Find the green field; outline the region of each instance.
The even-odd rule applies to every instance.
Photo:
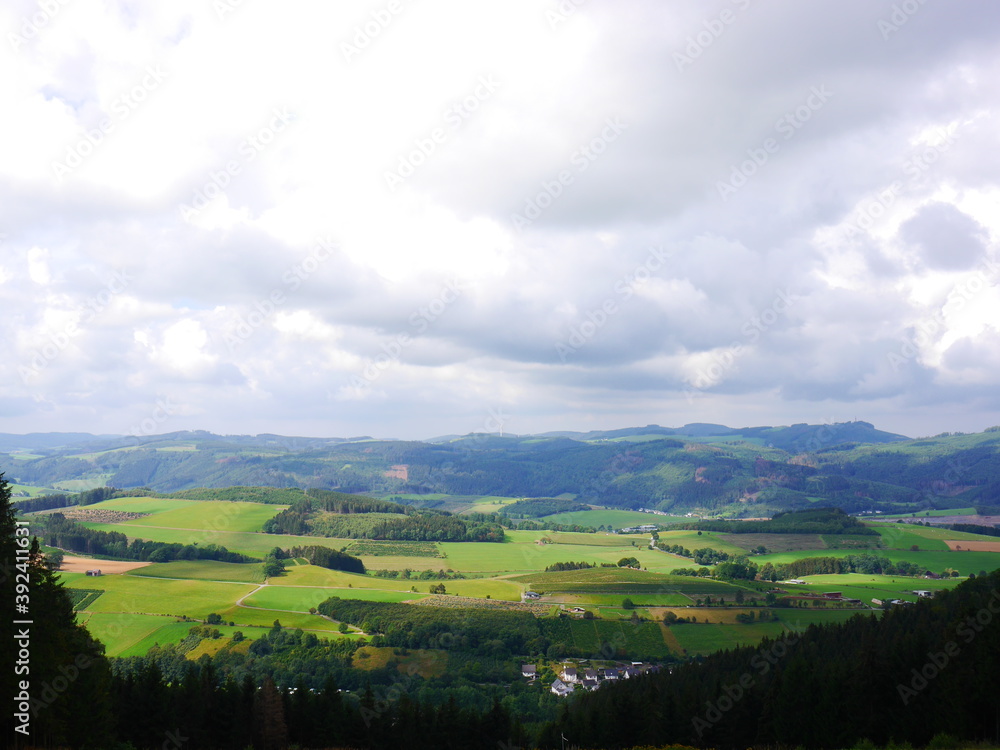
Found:
[[[216,561],[177,561],[153,564],[132,571],[127,575],[157,578],[192,579],[254,583],[264,583],[263,564],[259,563],[243,564],[228,563]]]
[[[279,587],[293,587],[298,586],[335,588],[347,591],[370,590],[392,591],[408,593],[410,598],[417,597],[411,591],[411,587],[416,587],[418,593],[426,595],[430,586],[444,582],[448,594],[481,598],[488,597],[501,600],[519,601],[523,587],[511,581],[482,578],[440,581],[434,580],[388,579],[329,570],[315,566],[300,566],[286,570],[285,575],[270,579],[269,584]],[[370,598],[361,596],[355,597],[337,592],[343,598]]]
[[[545,602],[560,603],[569,607],[584,605],[612,607],[620,607],[624,595],[616,594],[577,593],[574,594],[555,592],[546,596]],[[627,595],[639,607],[679,607],[693,605],[695,601],[690,596],[676,592],[666,592],[650,595],[641,593]]]
[[[972,515],[976,515],[978,511],[973,507],[947,510],[941,510],[921,511],[916,513],[879,515],[878,518],[884,519],[934,517],[949,516]]]
[[[169,580],[127,575],[109,575],[98,578],[79,578],[66,584],[70,588],[101,588],[106,592],[90,606],[90,612],[168,615],[185,615],[200,619],[211,613],[235,604],[238,599],[256,588],[253,584],[235,583],[222,583],[200,580]]]
[[[669,657],[670,650],[665,641],[661,627],[655,623],[641,623],[636,625],[626,622],[603,620],[571,620],[570,625],[574,646],[598,658],[603,654],[606,658],[636,653],[651,657]]]
[[[136,512],[157,514],[182,508],[195,504],[195,501],[164,498],[140,497],[124,497],[107,500],[85,507],[89,509],[104,509],[128,512]]]
[[[179,643],[197,623],[177,621],[168,617],[136,614],[112,614],[94,613],[87,617],[86,624],[91,633],[105,644],[109,656],[136,656],[143,655],[155,645],[163,645]],[[237,631],[242,631],[247,638],[256,638],[267,633],[267,627],[230,626],[220,625],[215,627],[227,638]]]
[[[821,594],[829,592],[841,592],[845,597],[860,599],[864,605],[870,605],[872,597],[884,600],[897,598],[915,602],[918,598],[912,594],[912,590],[924,590],[935,591],[954,587],[962,579],[945,579],[939,580],[893,576],[885,576],[858,574],[844,574],[842,575],[817,575],[804,577],[805,585],[784,585],[780,587],[790,594]]]
[[[744,645],[756,645],[764,636],[773,638],[786,631],[786,625],[781,622],[765,622],[761,623],[730,625],[683,624],[670,626],[670,630],[684,650],[684,655],[706,655],[722,649],[729,649]]]
[[[745,555],[751,546],[756,546],[756,542],[752,544],[751,535],[723,534],[705,531],[701,532],[689,530],[678,530],[674,531],[659,532],[659,541],[664,544],[671,545],[680,545],[692,551],[703,548],[712,548],[733,555]],[[687,567],[694,567],[693,561],[687,560]]]
[[[600,526],[610,526],[616,529],[649,524],[661,524],[666,525],[688,520],[682,517],[672,516],[661,516],[656,514],[622,510],[606,509],[592,509],[587,511],[578,511],[549,515],[537,520],[558,524],[569,525],[590,526],[596,528]]]
[[[172,503],[181,502],[183,506],[157,512],[149,517],[123,522],[127,526],[152,526],[176,529],[189,529],[203,533],[222,532],[258,532],[262,530],[263,524],[289,506],[240,502],[207,501],[167,501]],[[103,505],[99,503],[89,507],[98,509]]]
[[[744,591],[745,596],[752,596],[746,590],[729,583],[699,577],[662,575],[643,571],[615,568],[599,568],[595,569],[521,575],[512,579],[542,593],[555,594],[605,595],[618,597],[627,596],[635,601],[637,597],[666,606],[671,595],[679,595],[689,599],[699,596],[709,595],[733,600],[738,591]]]
[[[611,546],[568,544],[543,544],[510,541],[502,544],[478,544],[445,542],[440,545],[447,558],[447,566],[455,570],[474,572],[510,572],[539,570],[558,562],[578,561],[615,563],[624,556],[635,556],[644,564],[669,564],[667,560],[656,557],[663,554],[646,549],[640,550],[631,546]]]
[[[276,546],[286,549],[297,546],[309,546],[316,545],[339,549],[354,540],[257,533],[247,532],[163,528],[150,525],[140,526],[123,523],[108,524],[87,522],[81,525],[95,529],[124,533],[130,539],[138,538],[168,543],[192,544],[197,543],[202,545],[215,544],[225,547],[229,550],[261,559]],[[139,519],[140,522],[152,519]],[[267,506],[275,509],[279,506]]]
[[[355,599],[368,601],[399,602],[423,598],[426,594],[422,596],[418,594],[374,589],[340,589],[283,587],[269,585],[262,588],[243,601],[244,607],[249,607],[279,611],[273,616],[278,617],[286,611],[305,613],[330,597],[335,596],[346,599]]]
[[[738,607],[694,607],[695,602],[708,596],[732,603],[740,591],[746,600],[764,598],[761,589],[700,577],[669,575],[674,569],[696,567],[693,560],[649,548],[647,535],[509,530],[506,543],[386,542],[258,533],[264,522],[286,506],[213,500],[136,497],[106,501],[87,508],[148,513],[144,518],[112,524],[86,523],[89,527],[124,532],[127,536],[165,542],[215,544],[261,559],[271,548],[319,545],[358,553],[368,569],[454,571],[482,577],[451,580],[379,577],[334,571],[297,561],[287,561],[287,572],[264,583],[261,563],[237,564],[208,561],[180,561],[151,565],[123,574],[91,578],[79,573],[61,573],[62,579],[71,590],[101,590],[99,595],[82,596],[79,616],[108,647],[109,655],[143,654],[154,644],[179,643],[193,624],[176,620],[183,615],[200,620],[214,612],[237,625],[220,627],[227,636],[237,628],[253,639],[278,620],[285,626],[333,637],[361,637],[356,633],[340,636],[337,623],[307,612],[330,596],[381,602],[401,602],[428,598],[430,586],[444,584],[448,596],[440,601],[450,604],[467,597],[519,601],[525,589],[541,592],[552,609],[584,606],[602,619],[558,618],[559,626],[585,654],[666,656],[671,646],[693,656],[758,640],[813,623],[840,622],[860,612],[828,600],[817,608],[808,597],[836,591],[869,605],[872,598],[916,600],[913,590],[951,588],[962,579],[933,580],[857,574],[807,577],[804,585],[779,584],[795,606],[770,609],[774,621],[737,624]],[[693,550],[708,547],[739,556],[762,544],[772,552],[751,559],[760,566],[816,556],[843,557],[863,549],[827,549],[827,545],[882,543],[873,553],[897,561],[905,560],[937,573],[951,567],[964,575],[1000,567],[1000,555],[988,552],[950,551],[945,540],[996,540],[917,524],[873,524],[880,536],[849,538],[802,535],[726,534],[681,530],[660,532],[660,542]],[[599,509],[548,517],[560,523],[614,527],[679,520],[631,511]],[[496,511],[516,499],[442,496],[439,500],[461,510]],[[547,565],[587,561],[597,568],[545,573]],[[668,609],[681,617],[696,617],[700,623],[663,626],[659,622]],[[642,571],[615,566],[622,557],[637,557]],[[638,607],[632,611],[620,608],[626,596]],[[206,654],[225,645],[215,640],[204,647]],[[631,615],[649,618],[648,622],[632,624]],[[414,496],[414,502],[436,499],[429,496]]]

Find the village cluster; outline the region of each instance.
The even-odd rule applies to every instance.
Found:
[[[550,687],[550,691],[557,696],[563,697],[572,694],[578,687],[584,690],[594,691],[606,684],[634,678],[646,674],[655,674],[665,668],[660,665],[637,662],[628,662],[605,668],[589,667],[582,667],[577,664],[567,663],[561,665],[557,674]],[[539,678],[538,666],[531,664],[524,664],[521,668],[522,677],[532,682]]]

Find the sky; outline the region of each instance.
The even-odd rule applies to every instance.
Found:
[[[369,2],[226,0],[10,0],[0,5],[0,346],[0,431],[152,435],[194,428],[220,433],[416,438],[499,430],[512,434],[711,422],[735,426],[865,421],[913,437],[1000,425],[1000,5],[990,0],[835,0],[804,3],[761,0],[380,0]]]

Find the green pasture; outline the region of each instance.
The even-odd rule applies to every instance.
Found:
[[[1000,541],[999,537],[950,530],[939,527],[927,527],[915,525],[894,523],[888,524],[871,525],[881,534],[885,546],[900,549],[908,549],[914,543],[922,549],[939,550],[949,550],[943,540],[968,541]]]
[[[625,569],[600,569],[595,569],[546,573],[537,573],[518,576],[512,579],[540,592],[557,594],[561,593],[587,595],[629,596],[635,602],[637,594],[645,600],[659,601],[658,597],[678,594],[689,598],[707,595],[733,600],[737,592],[743,590],[745,596],[752,596],[746,590],[729,583],[699,577],[662,575],[644,571]]]
[[[284,576],[269,579],[269,584],[279,587],[310,586],[342,589],[346,591],[377,590],[409,593],[409,598],[415,598],[410,587],[416,587],[419,593],[426,595],[430,586],[444,583],[447,593],[470,597],[517,601],[521,598],[522,587],[511,581],[481,578],[473,579],[444,580],[388,579],[330,570],[316,566],[299,566],[287,570]],[[343,598],[368,598],[360,596],[356,597],[337,593]]]
[[[672,516],[661,516],[656,514],[633,511],[601,508],[588,510],[553,514],[536,520],[565,525],[575,525],[596,527],[603,526],[610,526],[616,529],[649,524],[659,524],[666,525],[687,520],[682,517]]]
[[[504,508],[518,501],[518,498],[514,498],[495,496],[483,496],[473,500],[471,506],[462,512],[465,513],[485,513],[483,514],[503,512]]]
[[[201,532],[260,532],[263,524],[289,506],[243,502],[209,501],[181,501],[184,506],[156,512],[154,516],[124,522],[125,526],[157,527],[195,530]]]
[[[360,555],[367,570],[400,570],[409,569],[415,571],[448,569],[453,567],[451,562],[443,558],[421,556],[417,557],[409,556],[396,556],[380,555],[374,556]],[[337,545],[323,545],[332,547],[339,549]]]
[[[721,533],[716,536],[721,543],[734,546],[746,551],[750,550],[762,545],[772,552],[782,552],[824,549],[828,546],[819,534],[773,534],[769,533],[739,534]],[[688,547],[693,550],[697,547]],[[715,548],[713,544],[709,545]]]
[[[843,574],[841,575],[817,575],[804,577],[805,585],[785,585],[780,587],[790,594],[821,594],[829,592],[840,592],[846,597],[860,599],[863,604],[870,606],[872,597],[884,600],[898,598],[914,602],[918,598],[910,592],[917,590],[927,590],[934,591],[952,588],[963,579],[942,579],[938,580],[897,576],[886,576],[859,574]]]
[[[615,594],[565,594],[557,592],[548,595],[545,603],[559,603],[564,604],[568,607],[586,605],[612,607],[620,607],[623,596]],[[665,592],[652,595],[644,594],[632,594],[628,596],[637,606],[646,607],[680,607],[694,604],[694,600],[689,596],[676,592]]]
[[[103,509],[127,512],[136,512],[156,514],[179,509],[195,504],[195,501],[165,498],[141,497],[121,497],[107,500],[84,507],[88,509]]]
[[[915,513],[898,514],[880,515],[879,518],[884,519],[909,518],[919,518],[968,515],[976,515],[978,511],[973,507],[947,510],[940,510],[922,511]]]
[[[78,615],[78,622],[84,623],[92,635],[106,645],[108,656],[118,656],[142,642],[154,633],[163,628],[179,624],[186,625],[184,635],[193,623],[177,623],[174,618],[144,614],[110,613],[87,613]],[[167,643],[165,639],[160,643]]]
[[[669,657],[670,650],[665,641],[661,627],[656,623],[649,622],[636,624],[611,620],[574,620],[569,625],[574,645],[585,653],[593,654],[595,658],[610,658],[628,653],[637,653],[652,657]]]
[[[263,563],[239,564],[208,560],[204,561],[194,561],[178,560],[173,562],[152,564],[132,571],[125,575],[158,578],[185,579],[197,579],[213,581],[224,581],[258,583],[264,583]]]
[[[790,630],[797,632],[803,631],[811,624],[821,625],[844,622],[855,616],[871,616],[872,610],[824,609],[775,608],[770,610],[772,614]]]
[[[57,491],[51,488],[38,486],[26,485],[11,483],[10,487],[12,494],[12,499],[15,501],[19,499],[32,498],[56,493]],[[14,458],[28,457],[37,458],[33,456],[11,456]]]
[[[53,488],[62,492],[71,492],[75,493],[106,486],[107,481],[111,478],[112,474],[108,473],[88,475],[86,478],[60,481],[53,483]]]
[[[474,572],[510,572],[539,570],[558,562],[578,561],[615,563],[624,556],[634,556],[642,560],[635,547],[612,547],[592,545],[544,544],[511,541],[504,543],[470,543],[444,542],[440,545],[447,558],[447,566],[455,570]],[[645,552],[653,559],[651,550]]]
[[[151,525],[140,526],[127,523],[118,523],[112,524],[88,522],[81,524],[89,528],[124,533],[130,540],[136,538],[168,543],[193,544],[216,544],[233,551],[253,557],[262,558],[276,546],[286,549],[297,546],[321,546],[338,549],[349,544],[352,540],[304,536],[269,534],[235,531],[182,529],[164,528]],[[139,519],[137,523],[152,519]],[[276,509],[280,506],[266,506]],[[383,561],[388,558],[376,558]]]
[[[557,532],[548,532],[543,536],[554,544],[607,547],[612,547],[624,550],[635,549],[634,541],[641,547],[647,547],[650,539],[649,535],[620,535],[609,533]]]
[[[776,637],[787,630],[784,623],[774,622],[730,625],[712,624],[682,624],[669,626],[670,631],[681,645],[686,655],[706,655],[718,651],[746,645],[756,645],[765,637]]]
[[[171,615],[185,615],[200,619],[225,607],[233,605],[242,596],[254,590],[254,584],[222,583],[200,580],[172,580],[122,575],[109,575],[98,578],[79,579],[67,583],[68,588],[101,588],[106,592],[94,601],[89,611],[97,613],[113,613]]]
[[[401,602],[425,597],[416,594],[403,592],[374,589],[342,589],[283,587],[269,585],[260,589],[244,600],[243,606],[271,610],[281,610],[305,613],[330,597],[335,596],[347,599],[384,602]],[[274,612],[274,616],[279,618],[284,612]]]
[[[259,610],[233,606],[218,612],[226,622],[232,621],[238,624],[236,628],[254,626],[270,628],[277,619],[283,627],[294,629],[299,628],[305,631],[314,631],[322,637],[339,636],[338,630],[339,624],[318,615],[312,615],[307,613],[279,612],[271,610]]]
[[[733,555],[745,555],[752,545],[756,547],[757,543],[745,546],[740,546],[750,541],[750,535],[734,534],[722,534],[715,532],[687,530],[676,530],[659,532],[659,542],[669,545],[680,545],[692,551],[697,549],[710,548]],[[693,561],[689,561],[688,567],[694,567]]]
[[[973,573],[978,574],[982,570],[989,572],[1000,567],[1000,553],[992,552],[962,551],[905,551],[887,550],[884,555],[895,562],[903,560],[914,563],[932,572],[939,573],[948,568],[952,568],[958,571],[961,577],[965,577]]]
[[[916,551],[905,549],[887,549],[869,550],[872,554],[887,558],[896,563],[903,561],[914,563],[924,569],[939,574],[947,568],[954,568],[964,577],[982,570],[991,571],[1000,566],[1000,553],[990,552],[935,550],[928,550],[923,548]],[[859,554],[858,550],[818,550],[812,551],[790,552],[753,556],[753,561],[759,565],[770,562],[776,565],[810,557],[833,557],[842,558],[852,554]],[[929,540],[921,539],[926,547]]]

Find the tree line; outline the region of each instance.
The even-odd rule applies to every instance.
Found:
[[[295,546],[284,557],[289,558],[297,558],[302,557],[308,560],[310,564],[324,567],[329,569],[361,574],[365,573],[366,569],[362,560],[340,551],[325,547],[313,545],[309,546]]]
[[[36,522],[41,524],[40,530],[47,545],[69,551],[128,560],[147,561],[156,563],[177,560],[215,560],[234,563],[255,562],[254,558],[230,551],[225,547],[214,544],[203,545],[158,542],[134,538],[130,544],[126,535],[119,532],[90,529],[58,513],[53,513],[43,517],[36,517]]]

